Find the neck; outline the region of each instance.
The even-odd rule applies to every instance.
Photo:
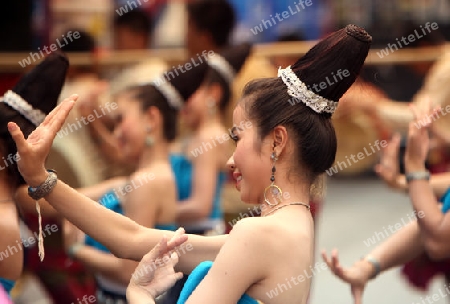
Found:
[[[155,163],[168,162],[169,150],[169,144],[166,142],[162,141],[158,141],[151,147],[147,147],[143,153],[142,157],[141,157],[139,162],[138,169],[149,167]]]
[[[197,130],[213,125],[220,125],[221,123],[221,119],[219,114],[211,115],[210,116],[207,112],[206,114],[201,120],[198,125],[196,129]]]
[[[301,203],[305,204],[309,206],[310,200],[310,189],[309,185],[301,184],[281,183],[277,186],[279,186],[283,193],[281,201],[277,205],[273,206],[268,205],[262,198],[261,207],[261,216],[263,217],[271,213],[275,213],[274,209],[278,209],[284,206],[292,205],[295,203]],[[305,210],[309,210],[304,206],[297,206]]]

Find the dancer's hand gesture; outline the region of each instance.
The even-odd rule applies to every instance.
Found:
[[[179,229],[169,242],[166,236],[147,254],[142,259],[131,278],[127,291],[127,297],[131,303],[135,299],[140,299],[145,300],[145,298],[154,299],[166,291],[175,284],[178,280],[182,278],[183,274],[175,272],[174,268],[178,261],[178,254],[173,251],[187,240],[187,235],[185,235],[183,229]]]
[[[400,134],[396,133],[391,140],[388,145],[388,146],[383,149],[381,157],[380,163],[375,166],[375,171],[386,183],[390,187],[396,189],[402,189],[406,187],[406,183],[403,183],[400,181],[401,177],[399,166],[399,156],[400,142],[401,138]]]
[[[18,165],[18,169],[25,180],[30,186],[35,187],[43,183],[46,179],[48,174],[45,168],[45,161],[50,150],[54,139],[57,133],[60,129],[78,97],[77,95],[73,95],[66,99],[49,114],[48,114],[43,122],[25,139],[23,134],[18,125],[12,122],[8,123],[8,129],[16,145],[19,156]]]
[[[437,119],[437,113],[440,108],[433,108],[430,100],[428,98],[420,108],[413,104],[411,105],[411,109],[414,115],[415,119],[409,124],[409,128],[407,144],[405,156],[405,169],[407,172],[418,171],[423,171],[425,168],[425,161],[428,153],[430,140],[429,137],[429,129],[434,120]]]
[[[345,282],[351,284],[351,292],[354,299],[354,304],[362,304],[363,293],[364,289],[372,274],[373,270],[372,266],[368,262],[362,261],[358,261],[351,267],[347,268],[343,268],[340,264],[337,251],[336,249],[332,251],[330,259],[328,257],[326,251],[322,251],[322,257],[325,262],[331,271],[339,278]]]

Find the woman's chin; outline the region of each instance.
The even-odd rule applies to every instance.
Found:
[[[246,204],[256,205],[259,204],[259,198],[257,197],[250,197],[252,196],[242,191],[240,191],[241,195],[240,196],[241,202],[242,202]]]

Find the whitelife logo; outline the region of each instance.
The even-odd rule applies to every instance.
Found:
[[[43,50],[48,55],[58,50],[58,45],[60,49],[61,48],[67,45],[75,40],[80,38],[81,36],[79,32],[77,31],[74,32],[70,31],[65,35],[62,35],[62,39],[65,43],[65,44],[61,42],[59,38],[56,39],[56,45],[55,43],[50,45],[51,46],[44,46],[41,51],[41,49],[39,46],[38,51],[40,52],[36,53],[30,52],[30,56],[23,60],[18,62],[21,67],[23,68],[29,65],[31,65],[32,61],[35,62],[45,57]]]

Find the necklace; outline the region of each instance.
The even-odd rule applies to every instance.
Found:
[[[6,199],[0,200],[0,203],[11,202],[14,200],[11,198]]]
[[[296,205],[300,205],[305,206],[308,210],[309,212],[310,210],[310,205],[303,203],[299,202],[295,202],[293,203],[292,203],[284,205],[279,206],[275,208],[270,211],[265,215],[264,216],[264,217],[267,216],[272,213],[275,212],[275,211],[287,206]]]

